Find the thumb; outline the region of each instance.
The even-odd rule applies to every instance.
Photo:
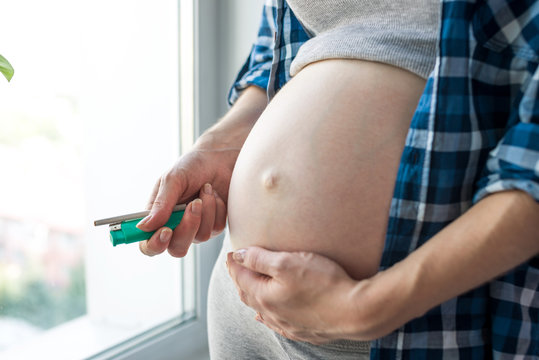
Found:
[[[277,277],[290,266],[287,252],[277,252],[271,251],[258,247],[249,247],[244,249],[239,249],[231,255],[235,262],[253,271],[273,278]]]
[[[143,231],[151,231],[161,227],[166,224],[177,202],[185,187],[182,177],[169,173],[161,179],[157,193],[151,205],[150,214],[139,222],[136,226]]]

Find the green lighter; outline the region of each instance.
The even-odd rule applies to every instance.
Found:
[[[144,217],[148,215],[150,211],[141,212],[130,214],[94,221],[94,226],[109,225],[110,237],[113,246],[120,244],[127,244],[149,239],[155,232],[146,232],[139,229],[136,226]],[[185,204],[175,206],[171,215],[168,221],[164,226],[174,229],[180,222],[183,216],[186,206]]]

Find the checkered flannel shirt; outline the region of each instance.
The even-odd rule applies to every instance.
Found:
[[[381,271],[402,260],[477,202],[489,194],[511,189],[523,190],[539,202],[539,0],[443,0],[438,59],[421,98],[408,133],[393,197]],[[392,333],[372,343],[371,359],[539,359],[539,256],[495,280],[433,308],[423,316],[411,321]],[[284,0],[267,0],[264,9],[259,36],[247,61],[230,92],[229,100],[232,104],[243,89],[253,84],[265,88],[270,97],[289,80],[290,64],[302,43],[309,38]]]

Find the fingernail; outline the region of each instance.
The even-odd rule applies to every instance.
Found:
[[[257,312],[257,313],[255,317],[256,320],[260,322],[263,322],[263,320],[262,316],[260,312]]]
[[[241,263],[243,263],[244,259],[245,259],[246,249],[239,249],[233,253],[233,258],[236,262]]]
[[[204,185],[204,193],[208,195],[212,195],[213,192],[212,187],[209,183],[208,183]]]
[[[144,218],[138,223],[137,223],[136,227],[139,228],[147,223],[152,217],[151,213],[150,215],[149,215]]]
[[[193,201],[192,204],[191,210],[194,215],[199,215],[201,214],[202,206],[202,201],[201,199],[197,199]]]
[[[160,236],[160,241],[164,243],[166,243],[171,239],[173,231],[169,228],[165,228],[161,231]]]

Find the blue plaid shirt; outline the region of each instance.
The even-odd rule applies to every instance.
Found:
[[[267,91],[268,96],[270,100],[280,88],[290,80],[290,65],[302,44],[308,40],[308,36],[286,2],[282,0],[266,0],[257,39],[253,45],[251,53],[239,73],[235,82],[230,91],[228,99],[231,105],[236,101],[241,91],[252,85],[256,85]]]
[[[443,0],[438,59],[434,70],[427,83],[410,127],[400,165],[393,197],[381,271],[402,260],[477,202],[489,194],[509,189],[520,189],[539,201],[539,1],[532,0]],[[411,321],[387,336],[372,342],[371,359],[522,359],[539,358],[539,256],[489,283],[437,306],[421,317]],[[241,90],[253,84],[265,88],[270,97],[289,80],[289,66],[301,45],[308,37],[284,0],[267,0],[258,39],[230,94],[229,100],[232,104]]]

